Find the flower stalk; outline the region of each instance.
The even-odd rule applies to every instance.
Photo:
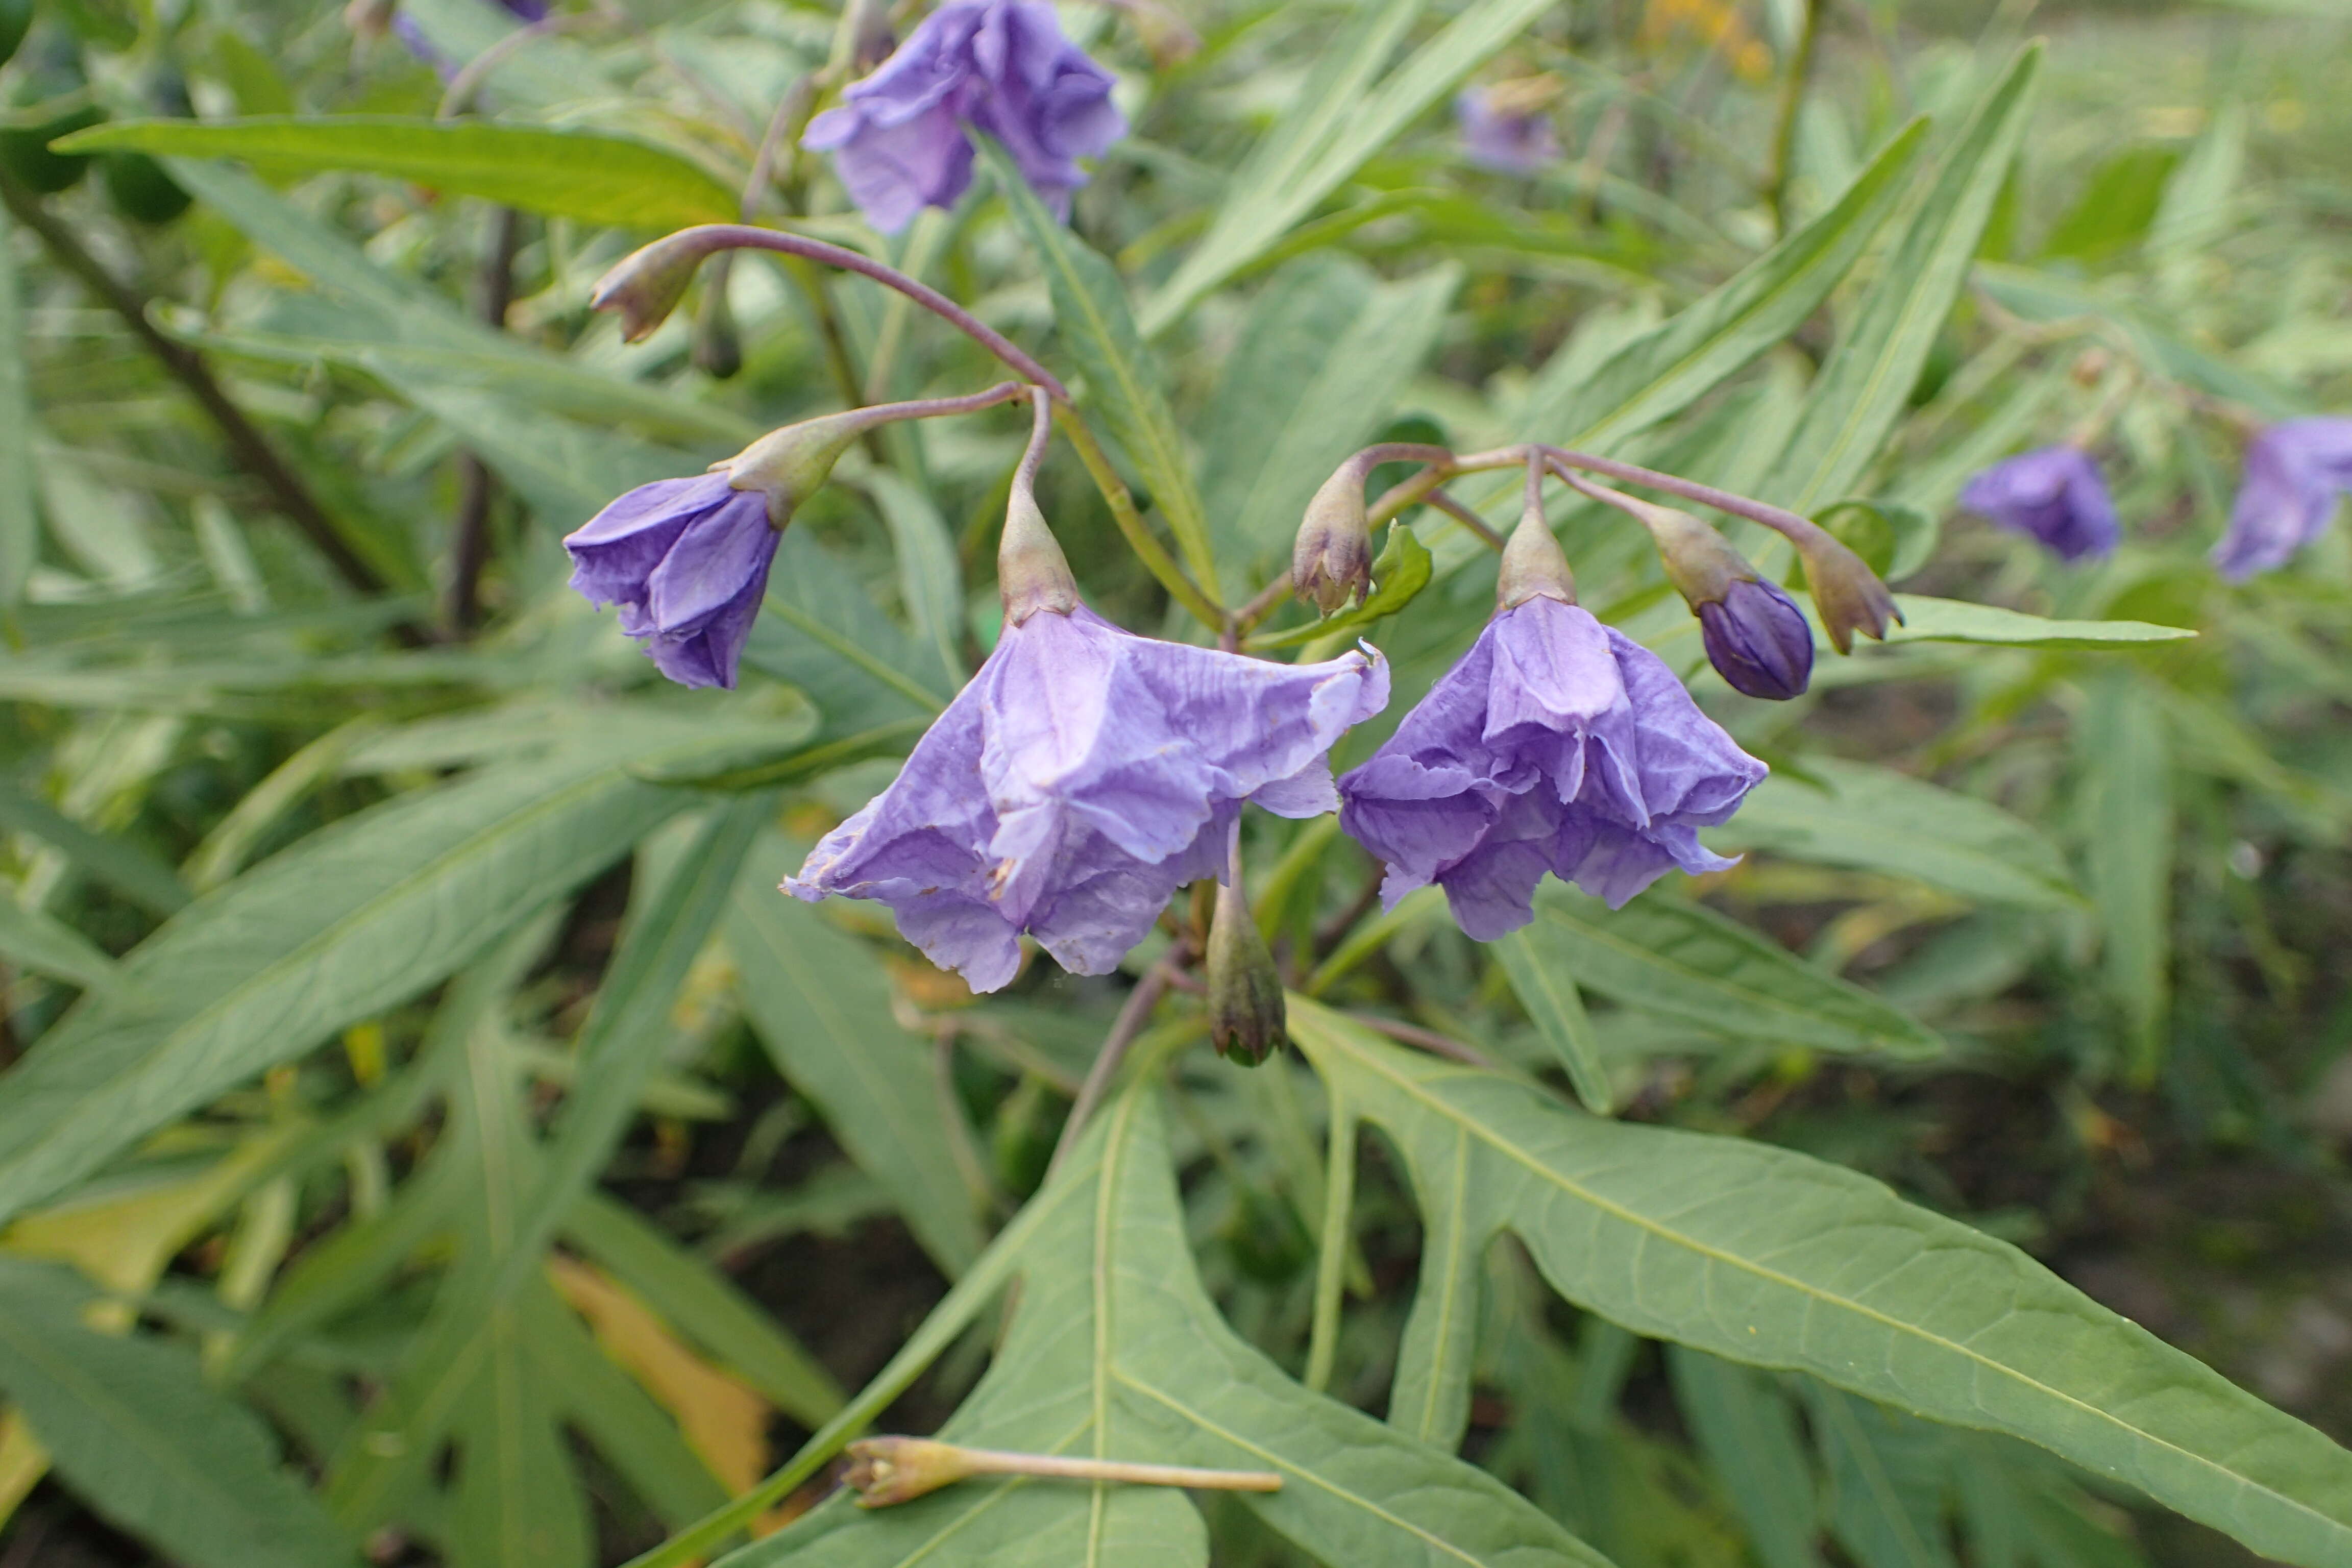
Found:
[[[953,1483],[978,1476],[1014,1476],[1223,1490],[1269,1492],[1281,1490],[1282,1478],[1276,1472],[1218,1469],[978,1448],[914,1437],[883,1436],[855,1441],[847,1447],[852,1462],[844,1479],[858,1495],[859,1507],[873,1509],[906,1502]]]

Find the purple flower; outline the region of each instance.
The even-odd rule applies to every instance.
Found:
[[[1444,887],[1461,929],[1481,942],[1497,938],[1530,921],[1534,890],[1547,870],[1619,907],[1675,865],[1695,874],[1733,865],[1700,845],[1695,829],[1725,821],[1768,770],[1703,714],[1661,659],[1578,606],[1538,595],[1495,616],[1474,646],[1367,763],[1340,778],[1341,826],[1389,866],[1382,894],[1388,906],[1432,880]]]
[[[2242,484],[2234,502],[2229,529],[2212,552],[2211,560],[2222,575],[2234,583],[2281,565],[2326,530],[2338,495],[2352,491],[2352,418],[2307,417],[2281,422],[2260,432],[2247,447]]]
[[[759,609],[780,533],[771,521],[769,496],[759,489],[736,489],[724,471],[646,484],[622,495],[563,542],[575,565],[570,584],[595,605],[619,605],[621,629],[642,644],[665,676],[688,687],[734,687],[739,658]]]
[[[2121,536],[2118,521],[2095,461],[2082,447],[2060,444],[2013,457],[1974,476],[1962,490],[1960,504],[2001,526],[2034,537],[2063,561],[2074,562],[2111,552]]]
[[[1559,159],[1561,151],[1549,115],[1539,109],[1520,110],[1510,89],[1517,84],[1505,84],[1499,88],[1468,88],[1458,95],[1454,105],[1467,159],[1480,166],[1507,174],[1531,174]]]
[[[924,205],[950,207],[970,184],[975,152],[965,127],[973,126],[1000,142],[1045,203],[1066,218],[1072,191],[1087,180],[1074,160],[1098,155],[1126,132],[1126,120],[1108,100],[1114,79],[1063,37],[1052,7],[1039,0],[950,0],[926,17],[878,70],[845,89],[843,104],[813,119],[802,141],[804,148],[835,152],[836,170],[856,204],[877,230],[895,233]]]
[[[1337,805],[1325,753],[1342,732],[1386,705],[1386,663],[1360,652],[1314,665],[1285,665],[1129,635],[1082,607],[1010,621],[985,665],[917,745],[894,784],[821,842],[784,890],[811,902],[832,894],[880,900],[893,906],[901,932],[939,965],[959,970],[976,992],[998,989],[1013,976],[1024,931],[1073,973],[1106,973],[1142,937],[1180,884],[1225,871],[1226,828],[1246,799],[1285,816],[1314,816]]]
[[[1815,650],[1812,629],[1790,596],[1777,585],[1759,579],[1737,579],[1730,583],[1720,599],[1702,602],[1696,607],[1706,654],[1715,669],[1736,689],[1751,697],[1784,701],[1802,694],[1808,687]]]
[[[462,65],[436,45],[422,26],[404,11],[392,10],[390,28],[417,60],[428,66],[445,84],[454,81]],[[548,0],[498,0],[499,5],[518,20],[528,25],[543,21],[548,14]],[[370,37],[376,35],[382,12],[372,12],[362,5],[353,5],[346,9],[346,17],[352,20],[356,29]]]

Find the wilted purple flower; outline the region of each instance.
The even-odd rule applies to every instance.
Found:
[[[1619,907],[1674,866],[1696,874],[1734,864],[1700,845],[1695,829],[1725,821],[1768,770],[1702,712],[1660,658],[1578,606],[1539,595],[1496,615],[1467,653],[1368,762],[1339,779],[1342,827],[1389,866],[1381,894],[1387,905],[1433,880],[1445,889],[1456,922],[1474,939],[1491,942],[1531,920],[1533,892],[1547,870]]]
[[[1733,581],[1719,600],[1702,602],[1696,607],[1708,660],[1729,685],[1747,695],[1772,700],[1787,700],[1802,694],[1808,687],[1815,650],[1812,629],[1793,600],[1780,586],[1759,579]]]
[[[784,890],[810,901],[835,895],[882,900],[895,910],[901,932],[940,966],[959,970],[975,991],[994,991],[1013,976],[1022,932],[1034,935],[1067,972],[1106,973],[1140,939],[1180,884],[1225,872],[1227,828],[1245,799],[1284,816],[1313,816],[1338,805],[1325,754],[1343,731],[1386,705],[1387,665],[1360,651],[1310,666],[1276,663],[1129,635],[1082,606],[1009,620],[989,660],[915,748],[895,783],[820,843]]]
[[[1559,160],[1562,153],[1551,119],[1541,106],[1551,97],[1549,82],[1540,96],[1517,91],[1518,83],[1506,83],[1495,87],[1465,89],[1454,101],[1457,123],[1468,160],[1480,166],[1504,174],[1530,174]]]
[[[733,489],[724,471],[646,484],[622,495],[563,542],[575,565],[570,584],[595,605],[618,605],[622,631],[639,641],[665,676],[688,687],[734,687],[740,656],[759,609],[779,538],[765,491]]]
[[[1969,479],[1960,496],[1960,504],[2003,527],[2032,536],[2063,561],[2074,562],[2111,552],[2121,537],[2116,516],[2095,458],[2078,446],[2063,444],[2031,451],[2004,460]]]
[[[855,203],[877,230],[897,232],[925,205],[950,207],[970,184],[974,156],[967,124],[999,141],[1047,205],[1066,217],[1072,191],[1087,180],[1074,160],[1098,155],[1126,132],[1126,121],[1108,100],[1114,79],[1064,37],[1051,5],[1037,0],[949,0],[925,18],[878,70],[845,89],[843,104],[813,119],[801,145],[835,153],[836,169]]]
[[[2229,529],[2212,552],[2211,560],[2221,574],[2234,583],[2278,567],[2326,529],[2340,494],[2352,493],[2352,418],[2307,417],[2281,422],[2260,432],[2248,446],[2242,486],[2234,502]]]

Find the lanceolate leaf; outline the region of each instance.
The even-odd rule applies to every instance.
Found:
[[[1548,882],[1536,898],[1536,921],[1524,931],[1528,949],[1543,962],[1558,963],[1582,984],[1614,999],[1736,1037],[1782,1041],[1836,1051],[1883,1050],[1907,1056],[1936,1055],[1943,1047],[1935,1033],[1874,996],[1799,959],[1749,929],[1693,904],[1654,894],[1615,910],[1571,888]]]
[[[0,1216],[43,1198],[151,1131],[274,1064],[303,1054],[327,1035],[440,980],[551,897],[587,879],[695,796],[632,778],[625,763],[670,761],[742,742],[721,731],[633,755],[623,736],[607,741],[610,750],[499,768],[446,788],[397,799],[323,830],[190,907],[123,960],[117,986],[84,1000],[0,1083]]]
[[[2036,830],[1997,806],[1884,768],[1808,757],[1805,776],[1774,776],[1748,796],[1730,821],[1706,833],[1707,843],[1722,850],[1761,849],[1811,862],[1879,871],[1912,878],[1972,900],[2032,908],[2077,908],[2083,903],[2056,847]]]
[[[2024,130],[2041,51],[2039,44],[2027,47],[1991,89],[1937,167],[1937,174],[1848,329],[1814,382],[1787,453],[1765,495],[1807,514],[1853,489],[1902,414],[1934,342],[1959,294]]]
[[[1126,287],[1110,263],[1072,235],[1045,206],[997,145],[982,138],[982,155],[1036,254],[1051,295],[1060,338],[1085,375],[1088,401],[1100,407],[1114,436],[1126,449],[1177,544],[1179,555],[1197,582],[1213,590],[1217,578],[1206,518],[1181,435],[1129,311]]]
[[[0,612],[15,605],[21,597],[38,549],[32,449],[32,409],[26,367],[23,302],[13,248],[13,221],[0,212]]]
[[[59,1268],[0,1258],[0,1394],[24,1412],[62,1477],[103,1516],[190,1568],[341,1568],[359,1563],[355,1543],[342,1537],[296,1478],[280,1468],[268,1430],[252,1415],[206,1386],[193,1353],[141,1337],[101,1334],[86,1326],[79,1316],[91,1293],[77,1277]]]
[[[1594,1119],[1499,1076],[1404,1051],[1313,1003],[1292,999],[1291,1034],[1353,1109],[1389,1131],[1407,1158],[1432,1257],[1449,1245],[1444,1230],[1516,1232],[1553,1287],[1572,1301],[1632,1330],[1751,1364],[1791,1370],[1934,1420],[2001,1431],[2038,1444],[2236,1537],[2259,1553],[2317,1568],[2352,1557],[2352,1454],[2084,1296],[2013,1247],[1900,1200],[1876,1181],[1769,1145]],[[1466,1359],[1436,1371],[1465,1379]]]
[[[707,170],[685,157],[635,140],[582,130],[478,121],[435,121],[384,115],[329,117],[268,116],[209,123],[180,119],[118,121],[70,137],[84,151],[119,150],[197,158],[234,158],[273,171],[356,170],[411,181],[453,195],[475,196],[538,213],[594,224],[652,231],[736,220],[740,198]]]
[[[750,1019],[782,1074],[818,1106],[842,1146],[890,1194],[912,1231],[945,1270],[960,1274],[980,1252],[982,1238],[972,1194],[958,1172],[946,1116],[956,1113],[939,1090],[929,1042],[905,1032],[891,1015],[889,981],[877,954],[828,923],[819,911],[777,890],[778,879],[797,867],[803,852],[777,836],[761,839],[745,861],[725,931]]]
[[[1911,595],[1896,595],[1895,600],[1904,616],[1904,624],[1890,628],[1887,642],[1942,641],[2044,648],[2115,649],[2133,645],[2174,642],[2197,637],[2194,629],[2122,620],[2054,620],[1984,605]]]
[[[85,989],[100,988],[111,981],[114,961],[70,927],[0,892],[0,957],[27,971],[58,977]]]
[[[1149,1089],[1108,1106],[1062,1176],[1034,1204],[1045,1213],[1023,1240],[1024,1280],[1010,1332],[979,1388],[940,1434],[953,1442],[1034,1452],[1275,1471],[1284,1479],[1279,1493],[1248,1495],[1245,1506],[1318,1560],[1330,1563],[1581,1564],[1602,1568],[1601,1560],[1494,1479],[1299,1386],[1226,1328],[1195,1276],[1160,1115]],[[1200,1524],[1179,1494],[1157,1489],[1013,1480],[962,1483],[912,1503],[863,1515],[837,1500],[800,1524],[728,1560],[732,1568],[905,1563],[920,1555],[942,1562],[1054,1564],[1204,1563]]]
[[[1493,951],[1538,1034],[1559,1058],[1582,1104],[1597,1114],[1608,1115],[1612,1108],[1612,1091],[1601,1050],[1566,959],[1565,943],[1545,941],[1523,927],[1493,944]]]

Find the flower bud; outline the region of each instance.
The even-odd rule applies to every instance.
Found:
[[[1298,598],[1314,602],[1324,615],[1330,615],[1353,596],[1360,601],[1370,587],[1372,552],[1363,494],[1366,469],[1351,458],[1328,478],[1310,500],[1295,540],[1292,568],[1293,591]]]
[[[1206,993],[1211,1041],[1219,1054],[1251,1067],[1259,1064],[1287,1043],[1285,991],[1268,946],[1247,906],[1236,861],[1228,882],[1217,890],[1206,952]]]
[[[858,1495],[858,1506],[870,1509],[904,1503],[979,1473],[971,1452],[961,1447],[932,1440],[902,1436],[884,1436],[853,1441],[846,1448],[852,1461],[843,1479]]]
[[[722,229],[715,226],[701,226],[675,232],[632,253],[608,270],[593,288],[589,300],[593,310],[617,311],[622,319],[624,342],[637,342],[655,331],[677,308],[701,261],[725,246]]]
[[[1813,632],[1793,600],[1779,586],[1757,578],[1732,582],[1721,598],[1699,602],[1694,606],[1701,624],[1704,644],[1710,662],[1728,684],[1744,694],[1766,700],[1786,700],[1802,694],[1808,687],[1813,658]]]
[[[731,489],[765,492],[770,521],[778,531],[787,526],[795,510],[825,483],[835,464],[862,431],[875,422],[871,410],[857,409],[803,421],[771,432],[726,462],[713,465],[712,471],[725,470]]]
[[[730,254],[716,258],[697,310],[690,355],[694,366],[718,380],[730,379],[740,371],[742,360],[740,340],[728,292]]]
[[[1839,654],[1848,653],[1856,629],[1882,641],[1890,624],[1901,624],[1902,616],[1885,585],[1854,551],[1815,525],[1801,533],[1785,529],[1805,566],[1806,581],[1824,630]]]

